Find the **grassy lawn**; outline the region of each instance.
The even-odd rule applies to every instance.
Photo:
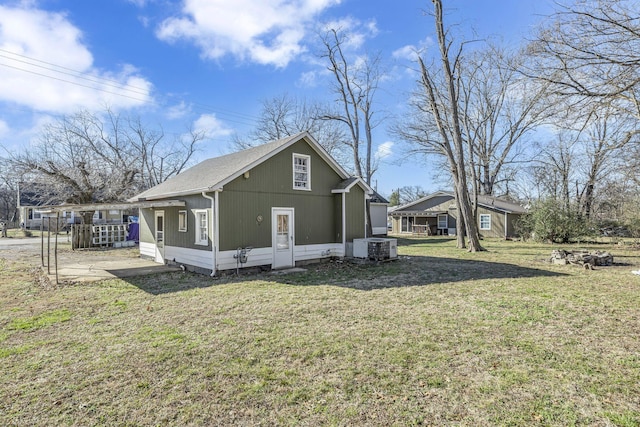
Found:
[[[543,263],[553,247],[527,242],[483,241],[489,251],[475,255],[454,249],[455,241],[433,238],[400,240],[400,261],[371,265],[336,263],[311,266],[306,273],[219,278],[180,273],[44,289],[26,266],[0,258],[0,425],[471,425],[593,425],[640,426],[640,277],[630,271],[640,269],[640,250],[617,246],[586,247],[611,250],[618,265],[590,270]]]

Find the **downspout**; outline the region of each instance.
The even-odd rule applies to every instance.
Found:
[[[217,213],[216,206],[215,198],[206,194],[204,191],[200,194],[205,198],[210,200],[211,202],[212,217],[211,221],[212,227],[212,237],[211,241],[212,249],[212,271],[210,276],[213,277],[216,275],[216,251],[215,238],[217,234],[215,227],[215,223],[214,219]],[[217,196],[217,192],[213,193]]]
[[[342,192],[342,237],[343,253],[343,257],[346,257],[346,193]]]
[[[216,262],[214,264],[214,269],[218,268],[217,267],[217,260],[219,252],[220,243],[219,242],[220,233],[219,232],[220,227],[219,224],[219,194],[221,190],[216,190],[214,193],[214,207],[215,211],[213,216],[214,226],[214,241],[213,239],[214,245],[214,258]]]

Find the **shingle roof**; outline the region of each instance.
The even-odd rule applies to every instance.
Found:
[[[478,195],[478,204],[483,207],[495,209],[504,212],[509,213],[524,214],[528,212],[523,206],[500,198],[490,196]],[[445,191],[438,191],[434,193],[417,200],[404,205],[395,207],[390,210],[390,213],[396,211],[406,211],[410,207],[437,196],[449,196],[453,198],[455,197],[453,192]]]
[[[298,134],[234,153],[206,160],[167,180],[135,196],[129,201],[148,200],[200,193],[204,191],[210,191],[220,188],[233,179],[294,143],[305,138],[310,141],[312,146],[328,159],[330,158],[306,131]],[[331,159],[331,163],[339,174],[346,178],[348,174],[336,163]]]
[[[334,190],[345,190],[351,187],[358,179],[357,177],[350,177],[342,181],[337,185],[335,186]]]
[[[485,207],[489,207],[497,209],[506,212],[511,213],[524,214],[528,211],[522,206],[518,204],[502,199],[495,197],[479,195],[478,198],[478,204]]]
[[[376,191],[374,190],[371,196],[370,201],[372,203],[388,204],[390,202],[382,196]]]

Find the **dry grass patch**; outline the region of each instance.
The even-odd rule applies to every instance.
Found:
[[[0,423],[6,425],[290,425],[610,425],[631,426],[640,424],[640,278],[629,273],[640,265],[640,252],[611,249],[617,260],[627,264],[587,271],[571,266],[555,266],[539,261],[552,251],[548,246],[516,242],[484,241],[489,251],[478,255],[459,251],[447,239],[402,239],[401,260],[377,265],[327,264],[312,266],[306,273],[279,276],[261,275],[212,279],[186,272],[42,290],[22,266],[0,259],[0,364]]]

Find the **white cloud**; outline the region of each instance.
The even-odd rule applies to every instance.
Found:
[[[347,17],[340,19],[327,22],[322,25],[320,30],[324,33],[334,29],[344,36],[342,47],[345,50],[355,51],[360,49],[368,39],[375,37],[378,33],[377,23],[374,21],[363,22],[351,17]]]
[[[125,108],[143,105],[151,101],[151,83],[139,74],[133,66],[126,65],[116,70],[98,70],[93,65],[93,56],[82,40],[82,32],[70,22],[65,14],[45,11],[30,7],[12,7],[0,5],[0,101],[12,102],[41,111],[67,113],[82,109],[100,109],[107,105],[113,108]]]
[[[192,127],[195,132],[203,132],[206,138],[213,138],[227,136],[233,133],[233,130],[225,125],[224,123],[217,118],[215,114],[203,114],[194,122]]]
[[[410,61],[414,62],[417,58],[417,55],[423,54],[425,50],[434,45],[434,41],[429,36],[426,39],[419,42],[418,45],[407,45],[400,48],[392,52],[392,57],[396,59],[401,59]]]
[[[388,141],[383,143],[378,146],[374,157],[380,160],[384,159],[393,155],[393,151],[392,149],[394,145],[394,142],[390,141]]]
[[[309,24],[326,9],[340,3],[339,0],[183,0],[182,16],[166,19],[159,27],[156,34],[159,38],[168,42],[173,42],[184,39],[191,41],[200,48],[203,57],[216,60],[230,55],[242,60],[284,67],[293,59],[306,50],[303,41]]]
[[[300,76],[296,84],[298,87],[307,88],[312,88],[318,86],[318,79],[316,71],[309,71],[307,72],[303,72]]]
[[[191,112],[191,106],[186,104],[183,100],[179,104],[171,106],[167,109],[166,116],[168,119],[173,120],[181,118],[185,116]]]

